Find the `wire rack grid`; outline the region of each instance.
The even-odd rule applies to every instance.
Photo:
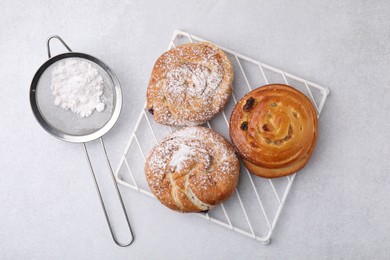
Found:
[[[211,222],[256,240],[264,244],[268,244],[295,178],[296,174],[276,179],[267,179],[254,176],[241,164],[240,180],[233,196],[228,200],[206,213],[198,213],[197,215]],[[229,140],[229,122],[228,118],[234,106],[240,98],[255,87],[272,83],[284,83],[293,86],[308,96],[315,106],[319,117],[330,91],[324,87],[245,56],[221,46],[216,46],[225,51],[233,63],[235,74],[233,94],[224,111],[208,122],[206,126],[211,128],[222,134]],[[147,184],[143,169],[146,156],[156,143],[168,134],[175,130],[175,128],[157,124],[144,107],[140,114],[115,174],[118,183],[149,196],[154,197]],[[206,40],[182,31],[176,30],[169,44],[169,49],[185,43],[202,41]]]

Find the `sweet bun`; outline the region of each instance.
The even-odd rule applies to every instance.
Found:
[[[281,84],[271,84],[256,89],[245,95],[236,105],[232,113],[230,120],[230,134],[231,140],[236,149],[241,156],[244,164],[250,172],[261,177],[274,178],[292,174],[305,166],[309,159],[316,145],[318,130],[317,113],[311,101],[302,93],[290,86]]]
[[[168,136],[153,148],[147,158],[145,166],[145,172],[147,181],[152,192],[162,204],[174,210],[184,212],[195,212],[206,211],[227,199],[233,192],[236,188],[239,176],[239,162],[236,156],[233,148],[225,139],[225,138],[211,129],[198,126],[199,127],[187,127],[179,129]]]
[[[147,109],[153,115],[156,122],[167,125],[180,126],[193,126],[200,125],[208,121],[215,115],[223,109],[231,95],[232,91],[233,73],[233,67],[229,59],[225,53],[214,45],[206,42],[199,42],[185,44],[170,50],[161,55],[155,63],[147,89]]]

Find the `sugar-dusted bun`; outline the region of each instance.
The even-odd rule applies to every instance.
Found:
[[[180,126],[191,126],[200,125],[206,122],[223,109],[231,95],[232,91],[233,73],[233,67],[229,59],[225,53],[214,45],[206,42],[200,42],[185,44],[170,50],[161,55],[155,63],[147,90],[147,109],[153,115],[156,122],[167,125]]]
[[[153,193],[160,201],[163,204],[171,209],[183,212],[196,212],[205,211],[222,202],[228,198],[233,192],[237,185],[239,174],[239,162],[236,156],[233,148],[221,135],[210,129],[198,126],[199,127],[186,127],[178,130],[169,135],[153,148],[146,160],[145,169],[146,178],[150,188]]]
[[[256,89],[245,95],[236,105],[232,113],[230,120],[230,136],[233,144],[238,152],[242,157],[245,166],[254,174],[262,177],[273,178],[289,175],[304,167],[311,155],[316,144],[318,130],[317,115],[315,108],[306,96],[294,88],[286,85],[278,84],[271,84]]]

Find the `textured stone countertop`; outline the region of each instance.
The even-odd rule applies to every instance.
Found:
[[[390,258],[390,119],[390,1],[384,1],[166,1],[37,1],[17,1],[5,0],[0,2],[0,60],[1,89],[0,100],[0,222],[0,259],[205,259],[386,259]],[[35,120],[29,104],[29,88],[35,72],[47,58],[46,39],[53,34],[58,34],[75,50],[91,54],[105,61],[115,72],[121,82],[124,102],[121,115],[116,125],[105,137],[106,147],[114,169],[118,165],[143,103],[147,84],[154,61],[166,49],[175,29],[184,30],[327,87],[332,91],[320,118],[320,133],[318,145],[309,164],[296,178],[269,245],[262,245],[256,241],[191,215],[184,215],[169,211],[153,199],[126,188],[121,188],[136,238],[131,247],[121,248],[114,244],[108,230],[81,145],[62,142],[48,135]],[[99,142],[88,144],[92,158],[101,158]],[[111,186],[102,185],[109,202],[114,202]],[[107,173],[103,171],[98,174],[102,183],[109,180]],[[53,52],[60,53],[65,49],[53,42]],[[111,212],[121,213],[114,203],[109,203]]]

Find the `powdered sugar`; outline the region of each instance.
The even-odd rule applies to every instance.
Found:
[[[95,109],[99,112],[103,111],[105,107],[102,97],[104,90],[104,81],[102,76],[97,68],[92,63],[82,59],[65,59],[57,64],[53,69],[51,77],[51,86],[52,94],[55,96],[54,105],[59,106],[66,110],[70,110],[82,117],[89,117]]]
[[[184,145],[180,145],[178,150],[172,155],[170,163],[170,167],[174,167],[177,171],[181,171],[183,164],[186,160],[193,158],[193,150],[190,146],[186,145],[182,144]]]
[[[164,90],[166,96],[170,102],[175,102],[182,103],[186,98],[188,93],[188,98],[198,98],[203,99],[207,101],[207,97],[215,90],[222,79],[221,73],[213,73],[206,67],[200,64],[184,63],[180,66],[167,73],[167,78]]]

